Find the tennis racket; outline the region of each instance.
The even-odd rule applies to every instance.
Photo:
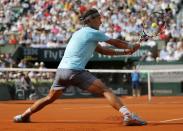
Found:
[[[148,19],[143,20],[142,24],[140,26],[141,31],[140,36],[140,41],[147,41],[147,40],[156,38],[160,35],[158,34],[164,33],[168,25],[168,21],[169,21],[171,17],[170,13],[158,12],[153,12],[146,18]]]
[[[171,12],[153,12],[146,18],[148,19],[143,20],[143,21],[140,28],[141,29],[140,36],[140,40],[139,38],[138,42],[147,41],[150,39],[154,39],[153,40],[157,38],[158,39],[159,39],[159,35],[162,33],[164,33],[167,28],[169,24],[169,21],[171,17]],[[141,68],[141,62],[144,60],[141,60],[145,58],[142,58],[146,56],[142,56],[142,57],[138,62],[136,66],[137,71],[138,70]]]

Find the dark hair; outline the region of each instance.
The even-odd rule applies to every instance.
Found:
[[[100,14],[97,9],[93,8],[91,9],[90,9],[83,14],[80,18],[80,21],[84,23],[90,19],[94,18],[98,16],[100,16]]]

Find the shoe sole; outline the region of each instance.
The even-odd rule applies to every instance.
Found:
[[[31,121],[19,121],[13,120],[14,123],[31,123]]]
[[[124,125],[127,126],[143,126],[147,125],[147,122],[141,122],[134,120],[135,121],[131,120],[130,122],[124,122]]]
[[[13,122],[16,123],[30,123],[31,121],[29,117],[28,119],[20,120],[13,119]]]

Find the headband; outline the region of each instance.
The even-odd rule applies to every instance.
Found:
[[[97,11],[96,13],[90,14],[83,19],[83,21],[86,21],[92,18],[94,18],[98,16],[100,16],[100,15]]]

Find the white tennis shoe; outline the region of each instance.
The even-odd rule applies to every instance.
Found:
[[[125,126],[140,126],[147,125],[147,122],[144,120],[143,120],[133,113],[129,113],[131,114],[128,114],[124,116],[124,120],[123,121]]]
[[[30,121],[30,117],[22,117],[22,115],[18,115],[14,117],[13,120],[15,123],[29,123]]]

